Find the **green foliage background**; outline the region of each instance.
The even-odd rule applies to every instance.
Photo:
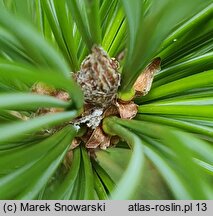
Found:
[[[212,146],[213,136],[213,14],[213,4],[212,0],[90,0],[0,0],[0,199],[213,199],[213,150]],[[77,134],[76,129],[69,125],[52,135],[43,135],[42,131],[61,124],[78,116],[83,105],[83,94],[72,78],[70,72],[77,72],[82,61],[89,52],[93,44],[100,44],[113,58],[123,51],[127,50],[125,58],[121,63],[122,80],[119,95],[131,96],[131,89],[135,81],[145,67],[154,57],[159,56],[162,60],[162,70],[156,74],[151,91],[147,96],[139,98],[135,101],[139,106],[138,114],[134,120],[123,120],[116,117],[104,119],[103,126],[108,133],[120,136],[123,140],[114,148],[97,152],[97,160],[91,160],[83,146],[74,149],[72,165],[67,172],[62,163],[72,140]],[[39,81],[69,92],[72,102],[65,102],[49,96],[30,94],[32,84]],[[64,112],[31,118],[27,120],[20,120],[20,116],[31,117],[39,107],[56,107],[65,108]]]

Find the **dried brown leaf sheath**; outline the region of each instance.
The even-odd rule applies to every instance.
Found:
[[[141,74],[136,81],[134,85],[134,88],[136,92],[136,96],[143,96],[147,94],[150,91],[154,76],[154,74],[160,70],[160,66],[161,60],[158,56],[158,58],[155,58],[145,69]]]
[[[132,101],[131,101],[128,103],[117,102],[116,104],[118,108],[119,113],[121,118],[126,119],[131,119],[135,117],[137,113],[138,109],[138,106]]]
[[[104,133],[101,127],[102,126],[100,126],[96,128],[93,132],[86,144],[86,147],[89,148],[95,148],[100,147],[102,149],[107,149],[105,148],[109,147],[110,143],[110,137]]]
[[[49,95],[57,98],[61,100],[68,101],[70,100],[69,94],[67,92],[59,90],[57,90],[50,86],[44,83],[40,82],[36,83],[32,86],[32,92],[36,94],[43,95]],[[64,111],[64,109],[62,108],[39,108],[36,113],[36,115],[43,115],[49,113],[55,113]]]

